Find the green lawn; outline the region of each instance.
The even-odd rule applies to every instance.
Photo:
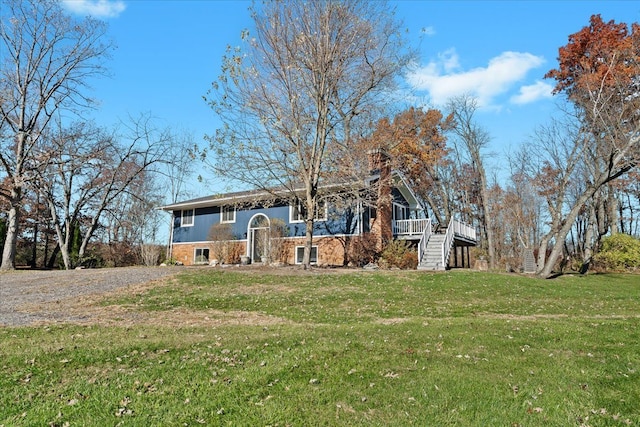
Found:
[[[121,305],[144,320],[133,326],[59,326],[0,329],[0,426],[188,426],[207,425],[256,426],[322,426],[345,425],[370,426],[640,426],[640,276],[621,275],[566,276],[546,281],[525,277],[462,271],[432,274],[423,272],[267,273],[196,269],[186,270],[174,281],[140,294],[109,298],[102,305]]]

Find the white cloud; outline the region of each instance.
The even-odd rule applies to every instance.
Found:
[[[466,71],[461,70],[459,57],[453,48],[438,55],[437,61],[433,61],[425,66],[414,69],[407,76],[408,83],[416,90],[428,92],[431,102],[436,106],[444,104],[453,97],[465,94],[469,94],[476,97],[480,106],[490,106],[497,96],[508,91],[519,81],[523,79],[530,70],[540,66],[545,62],[543,58],[529,53],[511,52],[505,52],[496,57],[491,59],[486,67],[479,67]]]
[[[88,15],[98,18],[111,18],[116,17],[126,9],[126,4],[121,0],[62,0],[62,3],[66,9],[73,13],[85,16]]]
[[[531,103],[543,98],[551,98],[552,96],[553,85],[546,83],[542,81],[538,81],[534,84],[530,85],[522,86],[518,94],[511,97],[510,101],[515,104],[524,104]]]
[[[446,51],[438,54],[438,58],[443,68],[446,73],[451,73],[456,71],[460,66],[459,58],[455,50],[456,49],[450,49]]]

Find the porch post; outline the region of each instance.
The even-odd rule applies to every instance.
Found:
[[[470,253],[469,248],[471,247],[467,246],[467,265],[469,269],[470,267]]]
[[[453,246],[454,252],[454,267],[457,268],[458,266],[458,252],[457,247],[454,243],[454,248]],[[463,263],[464,265],[464,261],[463,259]]]

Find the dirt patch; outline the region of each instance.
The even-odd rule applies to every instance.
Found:
[[[264,326],[288,323],[286,319],[245,311],[197,310],[185,308],[176,308],[171,310],[155,311],[142,311],[134,305],[102,305],[105,299],[139,295],[155,287],[165,285],[167,281],[140,284],[132,286],[113,292],[97,295],[74,298],[62,301],[23,306],[25,311],[31,313],[52,313],[51,320],[35,322],[39,325],[54,323],[61,323],[85,325],[119,326],[126,327],[137,325],[143,325],[177,327],[208,327],[224,325],[260,325]],[[62,313],[66,313],[64,317],[59,317]]]
[[[570,317],[566,314],[543,314],[521,315],[511,314],[489,313],[477,313],[475,317],[489,318],[487,319],[510,320],[516,320],[531,321],[541,319],[562,319]]]
[[[136,292],[171,280],[182,269],[170,267],[131,267],[106,269],[59,271],[16,271],[0,273],[0,326],[24,326],[47,323],[79,323],[86,322],[91,318],[92,304],[110,294],[120,292]]]
[[[233,290],[235,294],[244,295],[261,295],[271,293],[289,294],[294,293],[298,291],[295,287],[291,286],[284,285],[278,284],[271,284],[267,285],[263,284],[254,284],[250,285],[239,285],[235,286]]]
[[[153,288],[170,284],[178,272],[185,269],[154,270],[139,268],[101,270],[32,272],[26,271],[4,273],[0,276],[2,295],[6,297],[0,300],[0,326],[30,326],[56,324],[66,324],[118,326],[147,325],[177,327],[193,326],[204,327],[222,325],[269,325],[291,323],[286,319],[248,311],[197,310],[182,308],[164,311],[141,311],[134,305],[104,305],[105,300],[143,294]],[[277,269],[262,267],[241,270],[249,274],[260,272],[266,273],[297,274],[303,270]],[[274,290],[272,285],[241,286],[238,291],[247,294],[259,294]],[[294,289],[278,286],[280,292]]]

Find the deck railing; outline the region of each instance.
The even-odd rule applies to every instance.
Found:
[[[412,237],[416,238],[420,237],[418,248],[418,259],[422,260],[431,236],[433,233],[433,229],[431,219],[408,219],[393,221],[393,233],[395,237],[403,238]],[[451,218],[449,223],[445,232],[445,238],[442,243],[441,254],[441,264],[443,267],[447,263],[454,238],[459,238],[467,240],[471,242],[476,242],[476,229],[465,223]]]
[[[455,237],[461,238],[476,242],[476,232],[475,228],[463,222],[451,218],[445,234],[445,238],[442,244],[441,257],[442,265],[446,266],[448,262],[451,248]]]
[[[445,266],[447,265],[449,253],[453,242],[454,236],[454,230],[456,221],[452,218],[451,218],[448,226],[445,233],[445,238],[442,243],[441,254],[441,266]]]
[[[451,223],[452,231],[456,237],[460,237],[472,241],[476,241],[476,229],[473,227],[463,222],[456,220],[452,220]]]
[[[394,236],[419,236],[423,234],[425,228],[430,227],[431,221],[430,219],[406,219],[404,220],[397,220],[393,221],[393,232]]]

